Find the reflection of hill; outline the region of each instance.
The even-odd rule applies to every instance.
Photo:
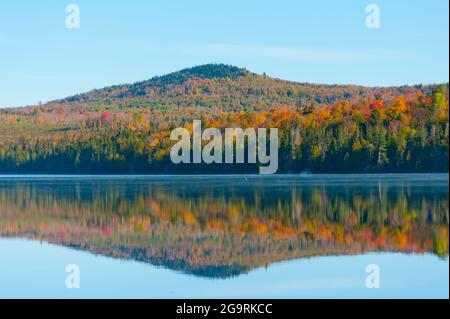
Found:
[[[392,187],[371,185],[361,186],[328,186],[319,183],[308,187],[288,183],[280,188],[269,188],[257,182],[250,187],[213,187],[207,183],[196,184],[195,190],[191,183],[121,182],[79,180],[57,184],[21,182],[7,183],[0,181],[0,236],[21,236],[37,239],[109,256],[143,261],[196,275],[216,278],[234,276],[271,263],[289,259],[322,255],[351,254],[372,251],[411,252],[431,252],[443,256],[448,254],[448,188],[413,188],[407,183]]]

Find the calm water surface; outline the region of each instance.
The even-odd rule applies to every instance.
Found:
[[[449,203],[448,174],[411,175],[322,175],[300,176],[144,176],[140,177],[46,176],[0,176],[0,297],[124,297],[151,298],[244,297],[267,298],[426,297],[449,298],[448,232]],[[76,263],[80,270],[80,289],[67,289],[65,266]],[[376,264],[380,271],[380,289],[367,289],[366,266]]]

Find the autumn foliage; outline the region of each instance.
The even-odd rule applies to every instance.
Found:
[[[279,153],[280,173],[297,172],[307,169],[318,172],[448,172],[448,85],[421,85],[404,87],[372,88],[353,86],[322,85],[288,82],[254,74],[243,69],[222,65],[207,65],[181,71],[134,84],[113,86],[41,105],[0,111],[0,173],[190,173],[257,172],[257,165],[236,165],[229,167],[213,165],[173,165],[168,158],[172,143],[169,137],[172,129],[181,126],[189,127],[194,119],[201,119],[204,127],[216,127],[222,130],[227,127],[275,127],[279,129],[280,146]]]

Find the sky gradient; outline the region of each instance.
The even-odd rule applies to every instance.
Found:
[[[355,84],[375,86],[440,83],[449,81],[449,33],[448,0],[346,1],[319,0],[315,1],[282,0],[274,1],[245,1],[229,0],[219,3],[203,0],[185,1],[181,0],[121,1],[91,0],[54,1],[49,0],[33,1],[16,0],[0,2],[0,107],[21,106],[60,98],[113,84],[135,82],[188,67],[208,63],[225,63],[244,67],[251,71],[294,81],[333,84]],[[80,6],[81,29],[68,29],[65,24],[66,16],[65,7],[72,2]],[[367,14],[364,8],[371,3],[377,4],[381,11],[381,29],[368,29],[365,24]]]

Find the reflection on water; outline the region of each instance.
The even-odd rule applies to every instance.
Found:
[[[0,177],[0,237],[25,237],[83,250],[102,255],[141,261],[204,277],[228,278],[280,261],[322,255],[352,255],[367,252],[400,252],[429,253],[444,257],[448,255],[448,225],[449,219],[448,174],[433,175],[412,175],[272,176],[260,176],[96,177]]]

